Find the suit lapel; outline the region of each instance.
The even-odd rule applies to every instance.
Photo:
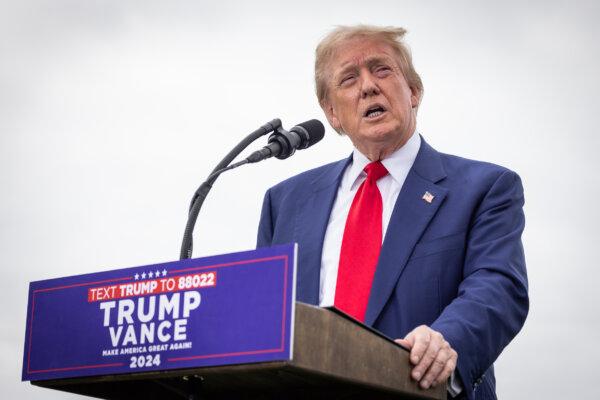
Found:
[[[393,291],[414,247],[446,197],[447,189],[435,184],[446,176],[438,153],[422,140],[421,147],[413,166],[408,174],[397,200],[390,220],[380,255],[370,295],[364,324],[373,325]],[[427,192],[434,197],[430,203],[422,198]]]
[[[297,206],[299,210],[297,215],[295,237],[297,242],[301,244],[299,248],[299,256],[297,276],[297,300],[311,304],[317,304],[319,299],[319,290],[321,259],[324,238],[330,215],[343,171],[353,158],[349,157],[334,164],[312,182],[308,196],[300,199]]]

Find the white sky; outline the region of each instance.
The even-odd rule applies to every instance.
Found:
[[[531,310],[526,326],[497,362],[498,395],[505,399],[557,398],[599,399],[600,389],[594,384],[600,352],[597,339],[600,326],[600,302],[596,281],[600,276],[597,259],[600,185],[598,175],[600,56],[599,2],[589,1],[452,1],[308,1],[288,5],[283,2],[113,1],[72,0],[0,1],[0,261],[2,268],[0,299],[4,313],[0,331],[0,386],[6,399],[63,399],[79,397],[20,383],[28,281],[177,259],[189,198],[218,160],[245,135],[272,118],[279,116],[287,127],[314,117],[326,121],[315,100],[312,78],[313,51],[320,38],[335,25],[361,23],[406,26],[415,64],[425,83],[425,96],[419,112],[419,131],[440,151],[502,164],[517,171],[525,182],[527,227],[524,236],[531,289]],[[263,192],[271,185],[300,171],[347,156],[352,148],[329,127],[324,142],[285,161],[272,160],[224,175],[210,195],[197,223],[195,257],[253,248]]]

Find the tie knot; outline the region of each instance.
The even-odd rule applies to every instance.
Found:
[[[377,162],[372,162],[367,165],[364,169],[364,170],[367,174],[367,179],[370,179],[376,182],[377,181],[381,178],[388,174],[387,170],[380,161],[375,161]]]

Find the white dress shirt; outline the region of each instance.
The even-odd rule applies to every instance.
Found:
[[[341,245],[347,217],[356,192],[367,176],[363,169],[371,161],[364,155],[354,148],[352,162],[344,171],[333,207],[330,216],[324,239],[321,263],[319,301],[319,305],[323,307],[332,306],[334,302]],[[389,174],[377,181],[377,186],[381,194],[383,203],[382,222],[382,239],[384,239],[395,203],[409,171],[413,164],[419,150],[421,142],[419,134],[415,132],[404,145],[382,161]]]

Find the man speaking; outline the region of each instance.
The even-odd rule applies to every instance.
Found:
[[[337,28],[324,38],[316,50],[315,75],[318,100],[333,129],[350,139],[354,147],[351,157],[300,174],[273,187],[265,195],[258,235],[259,247],[295,242],[299,244],[297,283],[297,301],[335,307],[391,337],[410,350],[410,359],[413,364],[411,376],[425,389],[449,380],[449,396],[471,399],[495,399],[495,379],[492,364],[522,326],[528,311],[527,280],[521,238],[524,225],[522,184],[515,173],[497,165],[465,159],[437,152],[416,132],[416,115],[423,93],[423,85],[412,64],[410,53],[403,41],[404,29],[356,26]]]

